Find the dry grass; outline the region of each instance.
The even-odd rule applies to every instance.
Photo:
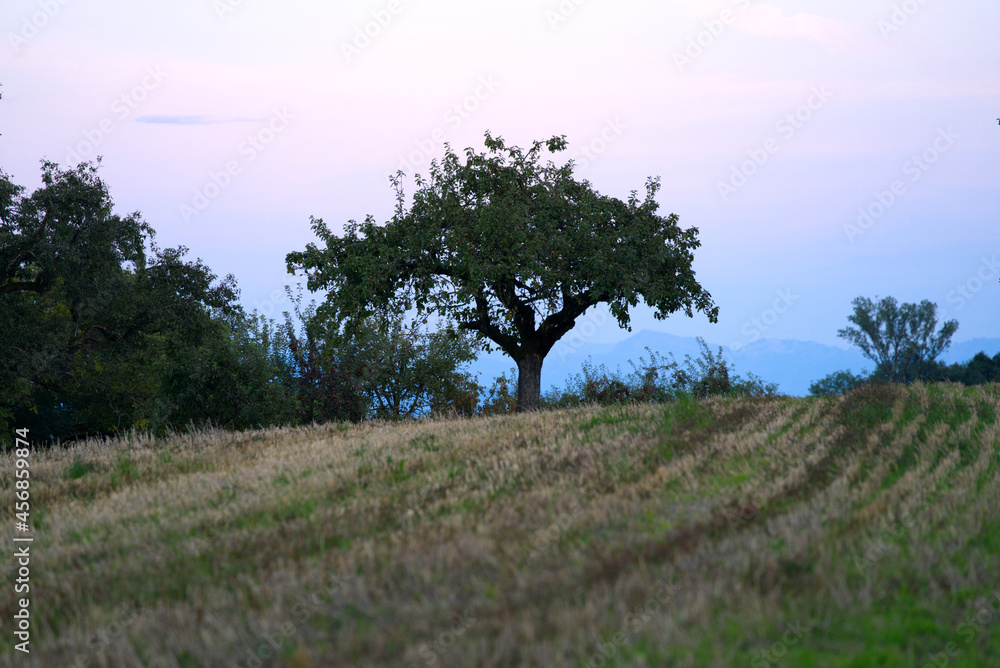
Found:
[[[987,605],[1000,581],[1000,387],[916,386],[865,389],[838,399],[711,400],[676,404],[580,409],[532,415],[397,424],[329,425],[236,434],[217,432],[171,438],[92,442],[32,454],[32,510],[37,538],[32,547],[32,654],[15,653],[10,625],[16,602],[9,586],[0,600],[2,666],[400,666],[775,665],[921,665],[953,640],[957,649],[948,666],[979,665],[1000,648],[1000,625],[982,624],[971,641],[961,625]],[[5,474],[2,492],[5,526],[13,527],[13,488]],[[272,652],[258,664],[248,658],[261,647]],[[13,457],[5,454],[0,470],[13,471]]]

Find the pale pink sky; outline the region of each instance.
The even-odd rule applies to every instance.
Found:
[[[37,185],[41,157],[65,164],[104,155],[103,173],[122,212],[141,209],[164,245],[185,244],[219,274],[236,274],[247,306],[269,309],[268,296],[290,282],[283,256],[310,241],[309,215],[322,217],[335,228],[371,213],[384,221],[394,205],[386,177],[407,160],[426,173],[427,159],[444,153],[440,141],[481,148],[484,129],[519,144],[566,133],[582,174],[602,192],[624,198],[653,174],[662,177],[661,210],[702,231],[695,269],[720,308],[720,324],[678,316],[658,322],[640,308],[633,325],[728,344],[749,342],[752,321],[773,306],[779,291],[791,291],[795,301],[761,335],[835,343],[856,296],[892,295],[904,301],[930,299],[961,324],[955,340],[998,335],[1000,236],[1000,4],[991,1],[723,2],[397,0],[358,3],[256,0],[178,0],[144,3],[115,0],[5,0],[0,9],[0,166],[29,188]],[[614,341],[625,336],[610,322],[594,334],[593,341]],[[859,208],[876,213],[884,212],[858,227]]]

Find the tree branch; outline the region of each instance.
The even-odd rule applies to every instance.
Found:
[[[33,281],[27,282],[23,281],[10,283],[0,286],[0,295],[6,294],[19,291],[29,291],[41,294],[49,290],[41,276]]]

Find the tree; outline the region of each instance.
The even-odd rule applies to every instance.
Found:
[[[270,407],[279,405],[280,393],[266,381],[274,376],[262,346],[255,340],[236,300],[238,292],[232,275],[220,281],[201,261],[185,261],[186,248],[160,249],[154,242],[154,231],[138,214],[116,215],[107,185],[99,178],[96,164],[85,163],[68,170],[43,160],[42,186],[30,195],[0,171],[0,427],[11,419],[40,436],[69,439],[78,435],[113,433],[132,428],[161,432],[193,422],[246,427],[280,418]]]
[[[369,364],[363,385],[372,402],[372,417],[380,419],[401,419],[451,411],[467,415],[473,412],[478,401],[479,387],[469,375],[460,370],[461,365],[473,361],[475,357],[468,333],[444,330],[424,331],[416,321],[405,326],[402,315],[382,314],[371,319],[362,335],[346,344],[357,348]]]
[[[915,304],[906,303],[900,304],[891,296],[876,302],[862,296],[853,301],[854,313],[847,318],[857,326],[838,330],[838,335],[861,349],[862,353],[876,364],[874,378],[892,382],[908,382],[925,377],[931,369],[934,361],[950,344],[950,339],[959,326],[956,320],[946,321],[938,332],[934,333],[937,326],[936,305],[928,300]]]
[[[28,409],[45,427],[58,430],[78,409],[63,390],[82,388],[89,381],[87,370],[100,367],[99,347],[109,342],[122,323],[117,314],[130,302],[128,278],[122,273],[122,264],[145,269],[147,262],[145,243],[152,231],[135,215],[123,217],[113,214],[110,197],[94,166],[85,163],[74,170],[60,170],[56,164],[43,160],[42,186],[29,196],[4,173],[0,173],[0,349],[3,353],[0,368],[0,409],[7,419]]]
[[[970,385],[1000,382],[1000,352],[992,358],[982,351],[977,354],[964,365],[954,364],[949,367],[948,379]]]
[[[293,389],[301,423],[340,421],[361,421],[368,413],[371,403],[362,386],[362,379],[368,372],[367,360],[354,348],[339,345],[338,337],[325,330],[325,323],[316,317],[315,303],[303,305],[301,291],[295,296],[286,288],[293,305],[293,313],[286,312],[282,338],[287,342],[289,365],[286,370],[285,386]]]
[[[321,219],[311,218],[312,228],[326,248],[310,243],[304,251],[287,254],[288,272],[305,271],[309,289],[330,291],[321,309],[336,322],[354,323],[385,307],[400,313],[415,305],[419,316],[434,311],[450,324],[475,334],[477,345],[488,351],[497,346],[514,360],[518,369],[517,405],[520,412],[538,409],[542,362],[556,341],[572,329],[577,318],[596,304],[607,303],[620,326],[629,328],[629,310],[642,298],[661,319],[681,309],[690,317],[699,309],[716,323],[719,311],[692,271],[693,251],[700,246],[696,228],[681,229],[676,215],[659,216],[655,199],[660,180],[649,178],[644,200],[633,191],[627,202],[597,193],[588,181],[574,180],[572,161],[563,166],[538,163],[543,146],[553,153],[566,149],[564,136],[535,142],[527,152],[485,133],[486,154],[467,149],[464,165],[448,146],[443,160],[431,162],[429,181],[417,175],[412,205],[406,210],[401,171],[391,179],[396,192],[396,214],[382,227],[370,216],[361,224],[349,220],[343,238],[333,234]]]
[[[472,414],[478,401],[479,387],[471,376],[458,367],[474,359],[467,336],[457,332],[423,330],[416,322],[405,327],[401,314],[381,313],[370,317],[349,333],[319,315],[314,302],[304,304],[301,290],[294,294],[286,287],[293,312],[285,312],[285,322],[272,334],[274,362],[283,386],[290,389],[301,422],[341,420],[358,421],[366,418],[395,420],[444,413]]]

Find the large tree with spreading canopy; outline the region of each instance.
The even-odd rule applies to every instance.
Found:
[[[517,363],[518,371],[517,407],[520,412],[538,409],[542,362],[555,343],[574,327],[575,320],[592,307],[605,302],[621,327],[629,328],[629,310],[643,298],[660,320],[681,309],[691,318],[696,309],[716,323],[718,310],[692,270],[693,251],[700,246],[696,228],[681,229],[676,215],[660,216],[655,196],[661,185],[656,177],[647,180],[644,200],[633,190],[627,202],[598,193],[588,181],[573,178],[573,161],[561,166],[539,162],[543,148],[554,154],[568,146],[564,136],[536,142],[526,152],[486,133],[484,154],[467,149],[464,165],[447,144],[444,158],[431,162],[427,180],[418,175],[412,203],[407,210],[401,172],[392,177],[397,200],[394,216],[382,226],[369,215],[363,223],[349,221],[342,236],[335,235],[321,219],[311,218],[312,229],[325,247],[310,243],[304,251],[287,254],[288,272],[305,271],[310,291],[329,291],[319,313],[348,329],[369,315],[387,309],[399,312],[415,306],[418,314],[435,313],[454,325],[474,333],[483,350],[499,347]]]

